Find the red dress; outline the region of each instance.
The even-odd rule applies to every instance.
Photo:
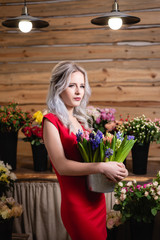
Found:
[[[107,235],[106,228],[106,208],[105,197],[103,193],[98,193],[92,192],[87,189],[86,180],[86,176],[67,176],[59,175],[53,165],[59,182],[61,191],[61,215],[63,223],[66,229],[72,240],[106,240]],[[81,162],[83,161],[79,152],[77,145],[76,135],[73,133],[69,134],[69,130],[64,126],[56,116],[51,113],[44,115],[44,118],[46,118],[58,129],[65,154],[66,158],[77,161]]]

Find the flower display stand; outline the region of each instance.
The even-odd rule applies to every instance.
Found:
[[[17,146],[18,136],[18,132],[0,132],[0,160],[3,160],[5,164],[6,163],[7,163],[12,166],[12,170],[14,170],[16,169],[17,157]]]
[[[137,220],[131,219],[130,222],[131,238],[131,240],[141,240],[143,239],[148,240],[152,240],[153,231],[154,225],[154,221],[152,221],[151,223],[139,222],[135,221]]]
[[[32,149],[33,158],[34,166],[34,171],[41,172],[41,171],[45,171],[47,170],[48,158],[47,151],[44,144],[39,144],[41,145],[31,145]]]
[[[89,190],[95,192],[99,192],[103,193],[112,192],[114,191],[115,183],[107,179],[107,178],[104,174],[98,173],[96,174],[91,174],[87,176],[87,182]]]
[[[1,222],[0,223],[0,239],[5,240],[12,240],[12,236],[13,222],[14,218],[11,218],[11,219]]]
[[[140,175],[142,174],[146,174],[147,172],[148,155],[150,143],[141,144],[135,143],[131,151],[132,153],[132,161],[133,173],[136,174]]]

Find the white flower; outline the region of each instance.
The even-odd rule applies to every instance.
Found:
[[[125,194],[126,193],[126,189],[124,187],[121,191],[122,194]]]
[[[149,193],[146,191],[145,191],[144,195],[147,197]]]
[[[154,181],[153,184],[153,186],[156,186],[154,187],[158,186],[158,182],[156,181]]]
[[[126,194],[124,194],[122,193],[120,197],[120,200],[123,201],[126,199]]]
[[[133,183],[136,184],[138,182],[134,179],[133,178]]]
[[[10,173],[10,177],[14,182],[17,178],[16,175],[14,173]]]
[[[158,190],[157,195],[160,195],[160,191],[159,192]]]
[[[126,184],[128,187],[132,186],[132,182],[130,181]]]
[[[121,187],[123,187],[123,183],[121,182],[120,182],[117,184]]]
[[[154,196],[154,199],[157,200],[158,198],[158,196]]]

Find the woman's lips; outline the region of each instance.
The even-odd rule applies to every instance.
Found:
[[[82,99],[79,97],[73,98],[77,101],[80,101]]]

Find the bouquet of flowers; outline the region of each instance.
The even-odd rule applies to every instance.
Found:
[[[125,221],[130,219],[134,219],[138,222],[149,222],[153,221],[155,216],[160,209],[160,170],[157,174],[156,178],[150,183],[142,185],[137,184],[136,180],[131,181],[127,182],[123,181],[116,184],[115,190],[115,199],[116,197],[115,203],[113,207],[114,210],[119,211],[121,212],[122,216],[122,222],[126,222]]]
[[[144,116],[146,115],[141,115],[143,116],[137,117],[131,120],[125,121],[120,125],[119,124],[118,130],[124,133],[124,137],[126,135],[133,135],[137,141],[137,143],[144,144],[142,143],[147,143],[151,142],[155,140],[155,135],[156,135],[160,132],[160,128],[154,122],[149,119]]]
[[[29,112],[24,112],[19,108],[17,103],[11,102],[10,102],[8,106],[4,106],[0,107],[0,132],[16,132],[27,123],[29,123],[31,119],[31,116]]]
[[[121,224],[122,224],[121,218],[122,220],[122,215],[120,211],[114,211],[113,209],[111,210],[107,213],[107,217],[106,222],[107,229],[112,229],[113,227],[117,227]]]
[[[0,222],[3,222],[12,218],[21,216],[21,215],[23,211],[22,205],[18,204],[20,203],[15,202],[14,198],[12,197],[7,198],[6,196],[2,196],[0,199]]]
[[[22,127],[22,131],[26,137],[22,139],[26,142],[31,142],[32,145],[40,145],[42,142],[42,123],[43,115],[41,111],[36,111],[38,112],[34,113],[32,120],[28,125],[23,128]],[[34,122],[36,123],[32,125],[33,122]]]
[[[81,154],[81,155],[85,162],[91,162],[114,161],[123,162],[129,153],[135,142],[134,137],[132,136],[126,136],[124,138],[122,132],[118,132],[113,135],[109,133],[108,132],[104,138],[103,134],[99,129],[96,134],[94,131],[90,133],[88,132],[81,132],[80,129],[76,135],[77,137],[78,148]]]
[[[12,169],[10,165],[6,164],[2,161],[0,161],[0,196],[1,196],[11,189],[12,187],[13,189],[13,184],[16,179],[16,175],[15,174],[11,172],[11,168]]]
[[[116,110],[111,108],[103,108],[105,109],[96,108],[92,106],[88,106],[87,109],[87,113],[91,118],[92,120],[93,121],[89,123],[92,125],[92,126],[94,130],[95,131],[99,130],[103,133],[105,133],[106,129],[105,125],[110,122],[116,121],[115,120],[115,114]]]
[[[15,202],[15,200],[11,197],[7,198],[5,195],[8,191],[12,190],[14,182],[16,179],[16,175],[10,171],[12,169],[10,165],[6,164],[2,161],[0,161],[0,222],[3,222],[9,219],[20,216],[22,213],[22,205],[19,204]]]

